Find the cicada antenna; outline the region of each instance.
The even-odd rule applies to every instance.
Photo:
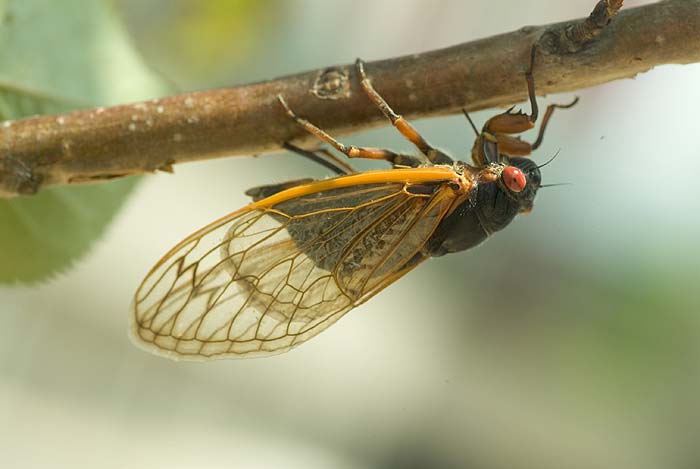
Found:
[[[538,169],[542,169],[541,168],[546,166],[555,160],[559,154],[561,150],[561,149],[562,148],[558,149],[554,156],[552,157],[547,161],[541,165],[537,166]],[[544,186],[539,186],[542,187]]]

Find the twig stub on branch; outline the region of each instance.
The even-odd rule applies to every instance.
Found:
[[[613,16],[619,11],[623,4],[623,0],[600,0],[596,5],[589,17],[584,20],[569,25],[562,29],[559,35],[558,46],[558,52],[562,54],[574,53],[580,50],[588,43],[595,39],[611,21]]]

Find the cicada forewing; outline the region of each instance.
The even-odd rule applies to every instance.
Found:
[[[171,358],[194,359],[271,355],[289,350],[321,332],[358,304],[362,303],[422,261],[427,255],[422,249],[440,222],[469,191],[469,180],[448,167],[425,168],[368,172],[303,185],[286,190],[254,203],[215,222],[194,233],[177,245],[158,262],[141,284],[134,298],[132,313],[132,338],[142,347]]]

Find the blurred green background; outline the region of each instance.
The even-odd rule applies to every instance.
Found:
[[[561,149],[558,159],[544,169],[545,183],[570,182],[574,185],[541,190],[534,210],[476,250],[429,261],[309,343],[285,355],[264,359],[193,364],[173,362],[138,351],[126,338],[130,298],[147,270],[166,250],[190,232],[247,202],[243,193],[248,187],[295,178],[328,176],[321,167],[288,154],[219,160],[177,166],[175,175],[160,174],[143,178],[96,246],[71,269],[39,285],[0,286],[0,467],[414,468],[700,468],[700,315],[699,282],[700,120],[700,65],[660,67],[639,77],[581,91],[579,106],[556,114],[535,160],[542,162]],[[110,11],[146,64],[168,85],[160,89],[189,90],[240,84],[362,58],[370,60],[424,51],[519,28],[585,16],[595,1],[542,2],[507,0],[354,0],[279,0],[261,1],[113,0]],[[466,159],[474,137],[462,116],[416,121],[416,126],[434,144]],[[411,147],[390,128],[344,138],[348,142],[406,150]],[[116,68],[99,79],[106,89],[123,87],[126,78]],[[570,95],[544,97],[541,104],[570,101]],[[498,110],[475,113],[479,123]],[[626,1],[627,8],[652,2]]]

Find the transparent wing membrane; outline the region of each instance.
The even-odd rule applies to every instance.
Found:
[[[286,351],[323,331],[352,308],[378,292],[424,259],[420,251],[454,201],[454,194],[440,183],[424,186],[421,191],[407,191],[403,183],[358,185],[309,193],[268,206],[263,200],[230,215],[189,236],[169,252],[145,278],[134,298],[132,320],[132,338],[144,348],[173,358],[194,359],[269,355]]]

